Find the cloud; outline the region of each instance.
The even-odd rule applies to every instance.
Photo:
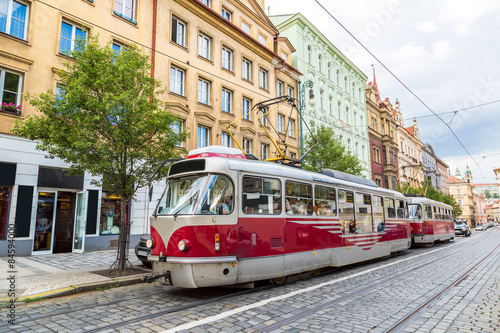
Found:
[[[427,33],[431,33],[435,32],[439,30],[439,26],[436,22],[430,21],[422,21],[417,23],[413,26],[418,30]]]

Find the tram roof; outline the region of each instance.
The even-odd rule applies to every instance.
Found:
[[[424,197],[407,197],[409,203],[429,204],[432,204],[438,206],[446,206],[446,207],[451,209],[452,207],[449,205],[442,202],[440,202]]]

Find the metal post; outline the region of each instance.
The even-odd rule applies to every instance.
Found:
[[[301,83],[299,79],[298,83],[299,93],[299,105],[300,111],[302,115],[305,115],[305,110],[306,106],[305,99],[305,89],[309,87],[312,91],[314,84],[311,80],[304,82],[301,90]],[[301,155],[303,155],[303,151],[304,147],[303,142],[303,127],[302,120],[300,120],[299,123],[300,146],[301,151]],[[312,95],[311,93],[311,97],[315,97]]]

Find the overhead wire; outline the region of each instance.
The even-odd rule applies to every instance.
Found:
[[[411,94],[448,128],[453,135],[472,160],[477,166],[481,174],[483,179],[486,179],[479,165],[476,161],[472,156],[468,150],[458,137],[449,124],[448,124],[435,112],[418,96],[407,86],[380,60],[366,47],[334,16],[323,6],[319,0],[315,0],[316,3],[335,21],[368,53],[389,73]]]

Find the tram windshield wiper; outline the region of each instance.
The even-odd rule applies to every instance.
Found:
[[[175,220],[178,215],[179,215],[181,211],[185,209],[187,207],[191,205],[194,207],[195,207],[198,199],[199,193],[199,191],[195,192],[197,193],[191,198],[195,197],[194,198],[193,200],[189,200],[177,210],[175,212],[173,216]]]

